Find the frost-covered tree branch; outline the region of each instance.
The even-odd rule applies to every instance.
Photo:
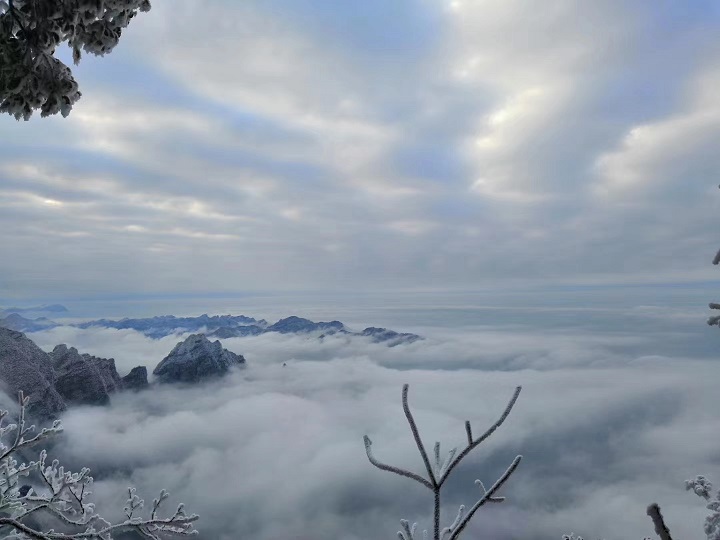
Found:
[[[704,525],[704,531],[708,540],[720,540],[720,490],[712,497],[712,483],[704,476],[698,475],[695,479],[687,480],[685,484],[687,490],[692,491],[697,495],[708,501],[706,507],[711,513],[706,517]]]
[[[79,472],[66,471],[56,459],[48,466],[46,451],[42,450],[37,461],[18,463],[16,457],[21,449],[44,441],[63,430],[60,421],[55,421],[52,427],[43,429],[33,436],[35,425],[26,426],[25,414],[29,399],[19,392],[19,413],[17,423],[4,424],[9,411],[0,411],[0,537],[5,539],[70,540],[112,540],[114,535],[122,531],[134,531],[145,539],[156,540],[169,536],[189,536],[197,533],[193,525],[199,516],[186,513],[182,504],[166,517],[160,517],[159,512],[168,495],[164,489],[158,498],[154,500],[149,517],[138,515],[144,507],[144,501],[137,496],[133,488],[129,488],[129,496],[125,509],[126,519],[118,523],[111,523],[96,512],[95,506],[89,499],[93,480],[89,469],[84,468]],[[56,524],[55,528],[46,531],[39,528],[37,518],[41,515],[47,516]]]
[[[720,316],[712,316],[707,319],[707,324],[713,326],[720,326]],[[718,250],[715,255],[712,261],[712,265],[716,265],[720,264],[720,250]],[[709,308],[715,310],[720,309],[720,303],[709,303]]]
[[[377,461],[372,452],[372,442],[366,434],[364,438],[366,451],[369,461],[379,469],[397,474],[414,480],[431,490],[434,496],[434,521],[433,540],[457,540],[479,508],[489,502],[495,503],[504,501],[504,497],[496,497],[495,493],[500,489],[513,473],[523,457],[518,455],[497,481],[488,490],[479,479],[475,481],[482,491],[480,499],[465,514],[465,506],[461,506],[453,523],[444,528],[440,529],[440,495],[442,486],[452,471],[464,457],[485,440],[507,419],[521,391],[521,387],[517,387],[513,395],[499,419],[479,437],[473,438],[471,423],[466,420],[465,429],[468,443],[465,448],[457,455],[457,448],[451,449],[445,458],[441,457],[440,443],[436,442],[434,448],[434,463],[431,463],[408,403],[409,385],[405,384],[402,391],[402,407],[426,469],[427,478],[407,470]],[[399,540],[419,540],[416,536],[417,524],[410,525],[407,520],[400,520],[403,530],[398,532]],[[422,538],[427,539],[428,533],[424,529]]]
[[[665,522],[658,504],[656,503],[651,503],[648,507],[646,512],[653,522],[655,532],[661,540],[672,540],[670,532]]]
[[[149,0],[0,0],[0,112],[11,114],[17,119],[29,120],[35,110],[40,110],[43,117],[60,113],[67,117],[75,102],[82,96],[70,68],[54,56],[57,46],[66,42],[72,50],[75,65],[80,61],[82,51],[101,56],[112,51],[119,41],[122,31],[137,13],[148,11],[151,6]]]

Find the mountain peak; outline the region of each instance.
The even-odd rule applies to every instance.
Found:
[[[196,382],[202,379],[211,378],[226,374],[234,366],[242,366],[245,362],[244,356],[236,354],[223,348],[219,340],[212,342],[203,334],[192,334],[183,341],[178,343],[172,350],[154,369],[153,373],[160,382]]]
[[[49,356],[27,337],[23,333],[0,327],[0,379],[4,390],[14,397],[20,389],[30,398],[29,413],[45,418],[55,416],[66,408],[64,401],[58,392],[54,389],[55,376]]]

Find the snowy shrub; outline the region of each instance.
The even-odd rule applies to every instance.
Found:
[[[704,525],[704,531],[708,540],[720,540],[720,491],[715,494],[714,498],[711,496],[712,484],[705,476],[698,475],[695,479],[686,481],[686,489],[691,490],[697,495],[710,502],[705,507],[712,512],[706,517]]]
[[[40,110],[43,117],[60,113],[64,116],[68,115],[73,105],[82,95],[69,67],[54,57],[56,47],[66,41],[72,50],[75,64],[79,62],[82,50],[95,55],[103,55],[112,51],[119,41],[122,31],[139,11],[147,11],[151,8],[149,0],[0,0],[0,112],[11,114],[17,119],[29,120],[35,110]]]
[[[478,509],[486,503],[498,503],[504,501],[505,497],[498,497],[494,495],[508,479],[520,463],[522,456],[517,456],[503,474],[488,490],[479,479],[475,481],[481,492],[481,498],[466,512],[465,506],[461,504],[454,522],[445,528],[440,529],[440,493],[443,485],[454,468],[474,449],[485,440],[506,420],[520,393],[522,387],[517,387],[512,397],[501,416],[495,423],[480,436],[474,438],[470,422],[465,422],[467,445],[457,454],[457,448],[450,449],[446,458],[441,458],[440,443],[436,441],[434,449],[434,464],[431,464],[408,404],[408,395],[409,385],[405,384],[402,391],[402,406],[416,444],[424,463],[427,473],[427,478],[404,469],[379,462],[373,455],[371,449],[372,442],[366,434],[364,438],[367,455],[370,462],[380,469],[415,480],[433,492],[434,496],[434,521],[433,540],[457,540]],[[416,534],[417,522],[411,526],[407,520],[401,520],[402,530],[397,533],[401,540],[419,540]],[[428,531],[423,529],[423,540],[428,538]]]
[[[29,399],[20,392],[19,399],[20,408],[17,423],[5,423],[9,411],[0,411],[0,537],[5,539],[66,540],[76,539],[99,540],[112,540],[115,534],[131,531],[148,540],[159,540],[167,536],[189,536],[198,533],[192,526],[199,516],[186,514],[181,503],[169,517],[160,517],[159,511],[169,495],[163,489],[145,517],[138,516],[144,506],[144,501],[137,496],[133,488],[129,488],[124,520],[118,523],[111,523],[96,513],[94,504],[88,500],[93,480],[87,467],[76,473],[65,470],[56,459],[47,465],[47,453],[42,450],[37,461],[18,463],[19,453],[28,447],[44,441],[63,430],[58,419],[53,425],[34,434],[35,427],[26,425],[25,414]],[[39,523],[52,523],[56,529],[41,527]]]

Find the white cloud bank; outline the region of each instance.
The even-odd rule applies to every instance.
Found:
[[[522,333],[515,329],[491,328],[480,337],[455,332],[452,341],[439,336],[412,345],[388,348],[363,342],[273,335],[223,341],[225,346],[248,357],[248,367],[218,382],[191,387],[160,386],[145,392],[115,396],[109,408],[74,408],[64,416],[66,431],[54,452],[75,467],[87,464],[99,473],[95,492],[102,504],[121,508],[126,486],[133,483],[148,498],[164,486],[200,516],[201,538],[226,540],[249,537],[261,540],[327,538],[346,540],[393,537],[402,517],[430,526],[431,493],[414,482],[379,471],[366,462],[362,434],[371,435],[377,458],[423,471],[400,407],[400,389],[405,381],[411,385],[410,402],[428,446],[439,439],[446,449],[464,442],[463,420],[470,419],[478,431],[495,420],[518,383],[525,388],[507,423],[457,472],[445,499],[448,520],[459,504],[470,504],[478,495],[473,480],[493,481],[518,453],[525,459],[504,490],[508,502],[482,510],[467,535],[497,538],[557,538],[570,530],[587,537],[636,538],[652,535],[652,526],[644,511],[648,503],[658,501],[676,537],[699,537],[705,511],[699,499],[683,491],[683,481],[699,472],[712,477],[717,470],[720,424],[714,413],[720,363],[657,357],[634,358],[611,350],[628,342],[584,334]],[[133,332],[58,329],[32,335],[44,347],[60,338],[90,353],[114,356],[124,368],[141,363],[152,366],[173,346],[176,338],[154,341]],[[458,357],[449,370],[443,362]]]

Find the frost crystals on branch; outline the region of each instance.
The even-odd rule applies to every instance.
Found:
[[[707,319],[707,324],[713,326],[720,326],[720,316],[712,316]],[[720,264],[720,250],[718,250],[715,255],[712,261],[712,265],[716,265]],[[710,303],[708,308],[715,310],[720,310],[720,303]]]
[[[708,501],[706,508],[712,512],[706,517],[704,525],[704,531],[708,540],[720,540],[720,491],[716,493],[714,498],[711,497],[712,488],[712,484],[708,479],[700,475],[694,479],[685,481],[686,490],[692,490],[694,493]]]
[[[136,14],[150,10],[150,0],[0,0],[0,113],[8,113],[19,119],[29,120],[35,110],[39,109],[43,117],[59,113],[66,117],[74,104],[81,96],[70,68],[54,56],[57,45],[66,42],[72,50],[74,63],[78,64],[82,51],[101,56],[112,51],[119,41],[122,31]]]
[[[372,455],[372,442],[368,436],[364,437],[366,451],[369,461],[379,469],[397,474],[414,480],[434,492],[434,525],[433,540],[457,540],[475,513],[480,507],[489,502],[495,503],[504,501],[504,497],[496,497],[495,493],[499,490],[519,465],[522,456],[517,456],[507,469],[488,490],[479,479],[475,481],[482,491],[481,497],[465,514],[465,507],[461,505],[453,524],[440,530],[440,494],[442,486],[452,471],[464,457],[485,440],[504,422],[515,404],[521,390],[518,386],[500,418],[487,430],[477,438],[473,437],[470,421],[466,421],[465,428],[467,439],[467,446],[457,455],[457,448],[451,449],[446,458],[441,458],[440,443],[435,443],[434,452],[434,463],[431,464],[408,404],[408,395],[409,385],[404,384],[402,394],[402,406],[413,436],[426,468],[427,478],[407,470],[380,462]],[[399,540],[419,540],[416,536],[416,524],[410,526],[408,520],[400,520],[404,530],[398,532]],[[427,540],[427,531],[423,530],[423,539]]]
[[[169,535],[189,536],[198,533],[192,526],[199,516],[186,514],[181,503],[170,517],[161,518],[157,513],[168,494],[164,490],[154,502],[150,516],[143,518],[135,514],[144,507],[144,503],[131,487],[125,511],[126,520],[113,524],[96,513],[94,504],[88,501],[93,480],[87,467],[76,473],[65,470],[56,459],[49,466],[46,462],[47,454],[42,450],[37,461],[19,464],[15,457],[19,450],[43,441],[62,430],[60,422],[56,420],[51,428],[45,428],[33,436],[35,426],[26,426],[25,414],[29,399],[19,392],[20,411],[17,424],[4,424],[8,411],[0,411],[0,538],[16,540],[112,540],[114,534],[126,531],[134,531],[147,540],[159,540]],[[47,531],[39,530],[36,518],[42,514],[48,516],[57,523],[58,533],[54,528]],[[37,481],[25,480],[20,487],[20,478],[29,477],[32,472]]]

